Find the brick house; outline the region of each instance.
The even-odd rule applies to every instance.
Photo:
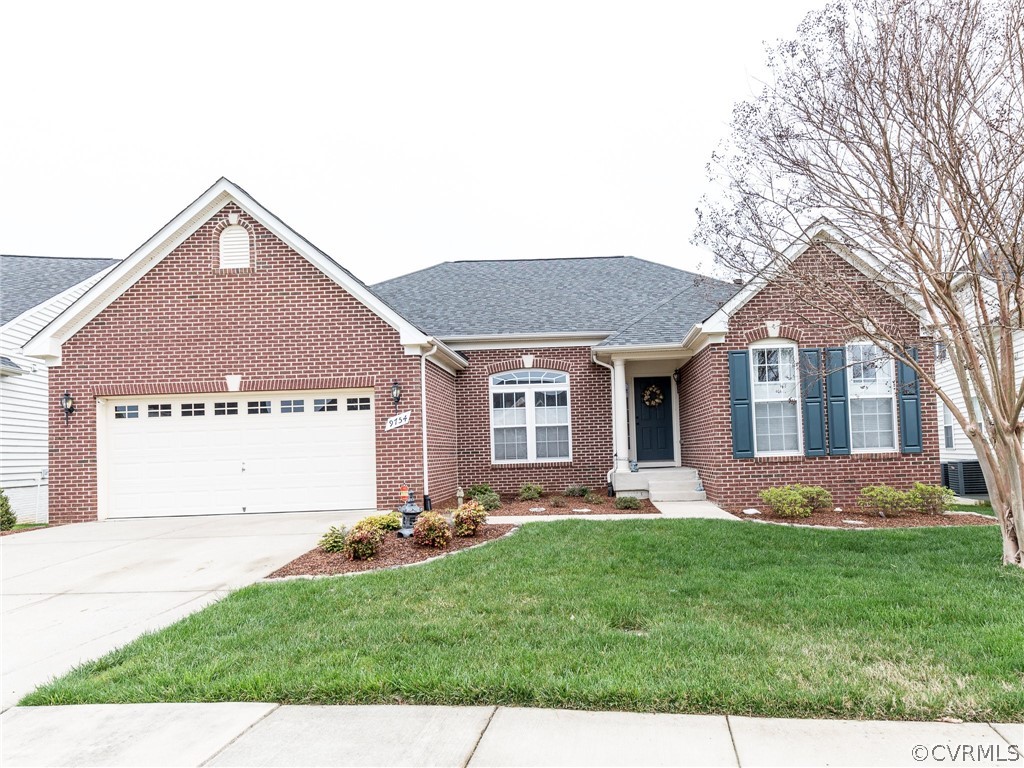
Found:
[[[50,520],[68,522],[120,517],[392,507],[403,482],[438,504],[450,502],[459,486],[485,481],[506,494],[531,481],[559,491],[571,483],[670,500],[709,498],[731,508],[751,504],[766,485],[799,480],[829,486],[842,504],[869,482],[938,482],[939,466],[935,398],[920,393],[912,374],[827,317],[811,323],[768,278],[741,286],[629,257],[450,262],[369,287],[232,183],[221,179],[31,339],[25,350],[50,364]],[[793,258],[817,261],[826,269],[865,277],[823,229],[820,238]],[[877,289],[894,322],[916,330],[920,321],[903,303]],[[59,404],[65,392],[75,400],[70,415]],[[921,344],[921,362],[931,366],[929,345]]]

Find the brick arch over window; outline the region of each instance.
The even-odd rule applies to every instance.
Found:
[[[531,365],[527,366],[523,357],[517,357],[512,359],[489,364],[486,368],[486,373],[490,375],[515,370],[525,370],[534,369],[555,370],[567,373],[571,372],[571,363],[556,359],[534,357]]]
[[[780,324],[777,334],[772,335],[764,325],[747,330],[744,335],[744,342],[748,344],[758,341],[774,338],[782,340],[795,342],[798,344],[802,341],[803,331],[796,327],[790,325]]]

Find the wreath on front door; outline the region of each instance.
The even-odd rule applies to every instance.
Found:
[[[655,408],[661,405],[664,401],[664,394],[658,385],[652,384],[645,389],[642,394],[643,403],[650,408]]]

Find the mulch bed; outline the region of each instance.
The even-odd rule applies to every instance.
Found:
[[[420,562],[444,554],[468,548],[504,536],[517,526],[510,524],[487,524],[473,537],[464,538],[454,537],[448,547],[441,549],[419,546],[410,539],[399,538],[394,532],[389,533],[383,541],[376,557],[371,560],[349,560],[343,553],[327,553],[317,547],[270,574],[267,578],[279,578],[303,575],[330,575],[371,571]]]
[[[29,532],[29,531],[33,531],[56,527],[62,524],[50,524],[46,525],[42,525],[15,530],[0,531],[0,537]]]
[[[841,512],[815,512],[811,517],[798,519],[781,517],[766,509],[761,509],[761,515],[744,515],[742,510],[732,509],[731,512],[741,519],[798,525],[825,526],[848,529],[867,528],[905,528],[918,527],[992,525],[997,523],[994,518],[971,513],[964,514],[950,513],[939,515],[932,515],[917,513],[907,513],[894,517],[882,518],[877,516],[864,514],[859,511]],[[846,520],[861,521],[863,525],[848,524]]]
[[[641,508],[636,510],[616,509],[614,505],[614,499],[602,497],[602,502],[598,504],[584,504],[583,499],[574,497],[565,497],[565,507],[552,507],[550,497],[543,498],[531,501],[522,501],[512,498],[507,499],[503,498],[499,509],[488,513],[495,516],[505,516],[590,515],[619,514],[660,514],[659,510],[647,499],[641,499]],[[588,509],[588,512],[575,512],[574,509]],[[536,512],[530,510],[536,508],[544,508],[544,511]]]

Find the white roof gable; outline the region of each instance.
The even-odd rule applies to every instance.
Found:
[[[222,177],[132,254],[109,272],[81,297],[36,334],[25,346],[26,354],[46,359],[52,364],[59,364],[62,345],[152,269],[164,258],[227,204],[234,203],[296,252],[305,258],[383,320],[399,332],[401,344],[407,348],[431,345],[438,343],[395,311],[346,269],[306,240],[230,180]],[[457,363],[461,358],[444,347],[450,362]]]
[[[781,274],[814,243],[822,243],[856,269],[872,279],[879,279],[878,284],[917,317],[926,322],[928,318],[922,305],[910,295],[900,291],[884,278],[885,268],[875,257],[865,251],[856,252],[853,240],[826,218],[821,218],[816,221],[779,256],[768,264],[715,313],[702,324],[702,330],[706,333],[722,333],[728,330],[728,319],[738,311]]]

